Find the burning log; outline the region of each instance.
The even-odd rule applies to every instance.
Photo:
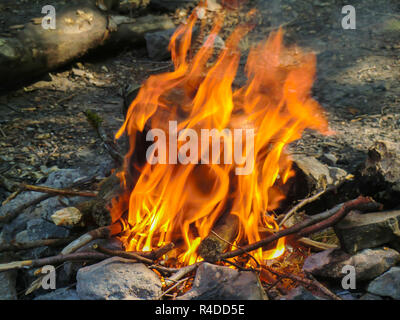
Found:
[[[381,205],[370,198],[360,197],[337,206],[320,214],[311,217],[287,229],[284,229],[273,234],[262,240],[233,251],[219,255],[219,259],[228,259],[242,254],[248,252],[253,251],[277,240],[280,238],[294,234],[297,237],[302,237],[320,231],[337,223],[347,215],[351,210],[372,210],[381,208]]]
[[[198,249],[199,255],[204,258],[204,260],[211,262],[217,261],[219,255],[227,250],[231,245],[231,243],[235,238],[238,232],[239,225],[239,221],[238,217],[229,213],[225,213],[219,220],[209,236],[206,237],[201,243]]]
[[[114,46],[128,43],[131,44],[144,42],[144,33],[175,27],[168,17],[147,16],[134,19],[122,16],[109,16],[97,8],[93,1],[85,0],[70,4],[57,11],[56,29],[43,29],[42,24],[42,18],[31,19],[33,22],[27,23],[14,38],[0,37],[0,70],[2,74],[0,85],[8,85],[40,75],[64,65],[77,58],[81,57],[89,51],[109,43]]]

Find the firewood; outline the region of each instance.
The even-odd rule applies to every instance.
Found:
[[[352,210],[362,210],[366,205],[369,210],[371,206],[381,206],[370,198],[360,196],[359,198],[347,202],[317,215],[311,217],[287,229],[284,229],[273,234],[262,240],[233,251],[221,254],[218,259],[228,259],[243,254],[243,253],[253,251],[277,240],[280,238],[294,234],[298,237],[302,237],[304,236],[331,226],[341,220]]]
[[[110,256],[101,253],[93,252],[78,252],[80,253],[75,253],[63,255],[63,254],[55,256],[40,259],[19,261],[11,262],[3,264],[0,264],[0,272],[11,270],[27,268],[34,268],[41,267],[45,265],[50,265],[59,264],[68,261],[103,260],[109,258]]]
[[[199,255],[204,258],[204,260],[211,262],[217,261],[220,254],[224,252],[230,247],[230,243],[234,240],[238,232],[239,225],[239,221],[238,217],[229,213],[225,213],[217,222],[213,229],[211,234],[206,237],[201,243],[198,249]]]
[[[21,183],[19,187],[24,190],[32,191],[37,192],[52,194],[56,195],[71,196],[92,197],[96,197],[98,193],[94,192],[82,191],[63,189],[59,189],[41,186],[38,186]]]
[[[134,260],[135,259],[141,262],[148,264],[153,264],[155,260],[157,260],[170,251],[174,248],[174,243],[170,243],[160,248],[149,252],[135,252],[131,251],[111,250],[96,244],[93,245],[93,249],[111,256],[119,256],[125,258]]]
[[[95,250],[102,253],[106,254],[110,256],[116,256],[121,257],[126,259],[137,260],[138,262],[142,262],[148,264],[153,264],[154,261],[141,256],[140,255],[133,252],[122,251],[118,250],[111,250],[101,246],[97,244],[95,244],[91,247]]]
[[[9,243],[6,243],[0,244],[0,252],[13,251],[17,251],[30,249],[45,246],[50,246],[55,247],[64,245],[71,242],[74,239],[68,238],[64,239],[46,239],[29,242],[17,242],[13,241]]]
[[[77,250],[93,240],[103,238],[110,238],[111,236],[119,234],[123,229],[122,225],[119,222],[110,226],[102,227],[91,231],[83,235],[71,243],[61,251],[62,256],[63,255],[71,254]]]

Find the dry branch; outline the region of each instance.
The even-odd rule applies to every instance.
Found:
[[[81,191],[65,189],[58,189],[49,187],[41,186],[36,186],[22,183],[21,185],[20,183],[20,188],[26,191],[31,191],[50,194],[54,195],[71,196],[92,197],[96,197],[98,192]]]
[[[308,234],[322,230],[321,228],[326,228],[336,223],[352,210],[362,210],[367,208],[368,210],[374,207],[379,207],[381,206],[370,198],[360,196],[360,197],[337,206],[320,214],[311,217],[287,229],[284,229],[273,234],[262,240],[233,251],[219,255],[219,259],[228,259],[242,254],[248,252],[253,251],[277,240],[280,238],[290,235],[297,234],[297,236],[304,236]],[[330,223],[323,223],[327,218]],[[304,229],[306,232],[302,232]]]
[[[75,253],[63,255],[59,255],[40,259],[19,261],[2,264],[0,264],[0,272],[18,269],[27,268],[34,268],[41,267],[45,265],[53,265],[62,263],[68,261],[103,260],[111,257],[102,253],[94,252],[79,252]]]
[[[263,266],[263,268],[269,271],[279,277],[280,279],[285,278],[289,279],[296,282],[301,283],[307,287],[312,287],[316,289],[326,296],[332,299],[333,300],[342,300],[341,298],[336,295],[319,282],[314,278],[309,279],[292,274],[288,274],[277,271],[269,267]],[[310,277],[312,276],[310,275],[306,275]]]
[[[40,240],[29,242],[17,242],[13,241],[9,243],[5,243],[0,245],[0,252],[13,251],[25,250],[44,246],[48,246],[55,247],[59,246],[64,245],[72,241],[71,237],[66,239],[48,239]]]
[[[198,261],[197,263],[184,267],[181,268],[175,273],[170,277],[165,279],[165,282],[167,286],[171,285],[171,284],[175,283],[180,280],[184,277],[189,273],[197,269],[200,264]]]
[[[126,259],[135,260],[146,264],[150,264],[150,265],[154,263],[154,261],[144,257],[136,253],[119,250],[111,250],[101,246],[95,243],[92,247],[93,249],[110,256],[116,256],[121,257]]]
[[[116,223],[110,226],[101,227],[88,232],[72,242],[66,247],[62,250],[61,254],[64,255],[70,254],[92,241],[92,240],[104,238],[106,239],[111,237],[111,236],[119,234],[123,230],[123,226],[119,223]]]
[[[313,202],[318,199],[323,195],[327,193],[338,189],[344,182],[349,180],[352,176],[350,175],[338,183],[334,185],[328,187],[322,190],[314,195],[309,197],[302,200],[290,210],[285,214],[284,218],[280,221],[279,226],[279,227],[283,226],[286,221],[291,217],[299,210],[306,205]]]
[[[38,204],[48,199],[57,195],[56,193],[47,193],[37,198],[23,204],[22,204],[16,208],[0,216],[0,224],[7,223],[14,219],[21,213],[25,210],[30,207]],[[93,180],[95,178],[91,177],[86,178],[73,183],[66,188],[67,189],[75,188],[85,184]]]

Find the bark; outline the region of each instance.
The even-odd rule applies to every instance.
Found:
[[[198,250],[199,255],[207,261],[213,262],[217,261],[220,254],[224,252],[230,247],[230,243],[234,240],[237,234],[239,226],[239,220],[237,216],[227,213],[218,220],[214,228],[212,233],[205,238],[201,243]]]

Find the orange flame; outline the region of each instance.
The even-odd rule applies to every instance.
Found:
[[[283,33],[281,29],[251,50],[245,69],[248,80],[244,86],[233,91],[233,85],[239,65],[240,54],[237,43],[253,28],[249,24],[240,25],[226,41],[225,45],[214,62],[212,58],[214,53],[213,43],[223,23],[222,18],[218,17],[208,38],[192,59],[189,58],[193,29],[198,18],[199,6],[193,12],[185,25],[180,26],[172,37],[169,46],[175,71],[150,76],[129,108],[125,122],[116,134],[117,139],[126,132],[130,142],[130,149],[125,159],[124,171],[119,175],[127,193],[112,202],[112,220],[123,220],[126,226],[126,234],[123,238],[129,250],[149,250],[171,241],[179,245],[175,255],[181,264],[189,264],[198,260],[196,251],[200,243],[210,232],[217,219],[227,210],[239,217],[240,225],[235,243],[252,243],[261,239],[260,226],[273,232],[279,229],[273,217],[267,213],[278,207],[284,196],[279,188],[292,176],[291,161],[284,151],[285,146],[300,138],[306,128],[314,129],[324,133],[328,133],[328,125],[317,102],[311,98],[310,92],[315,74],[316,63],[315,54],[304,53],[297,47],[288,48],[283,45]],[[233,175],[236,164],[159,164],[144,163],[139,169],[132,165],[136,156],[136,142],[147,128],[163,128],[170,119],[178,122],[178,130],[192,129],[199,133],[201,129],[252,128],[256,131],[253,150],[255,167],[249,175]],[[259,260],[276,258],[285,251],[285,239],[280,239],[275,249],[262,252],[261,248],[253,254]],[[225,142],[218,158],[223,159],[231,145]],[[176,152],[169,149],[171,136],[167,136],[167,155]],[[200,158],[205,154],[199,153],[196,157]]]

